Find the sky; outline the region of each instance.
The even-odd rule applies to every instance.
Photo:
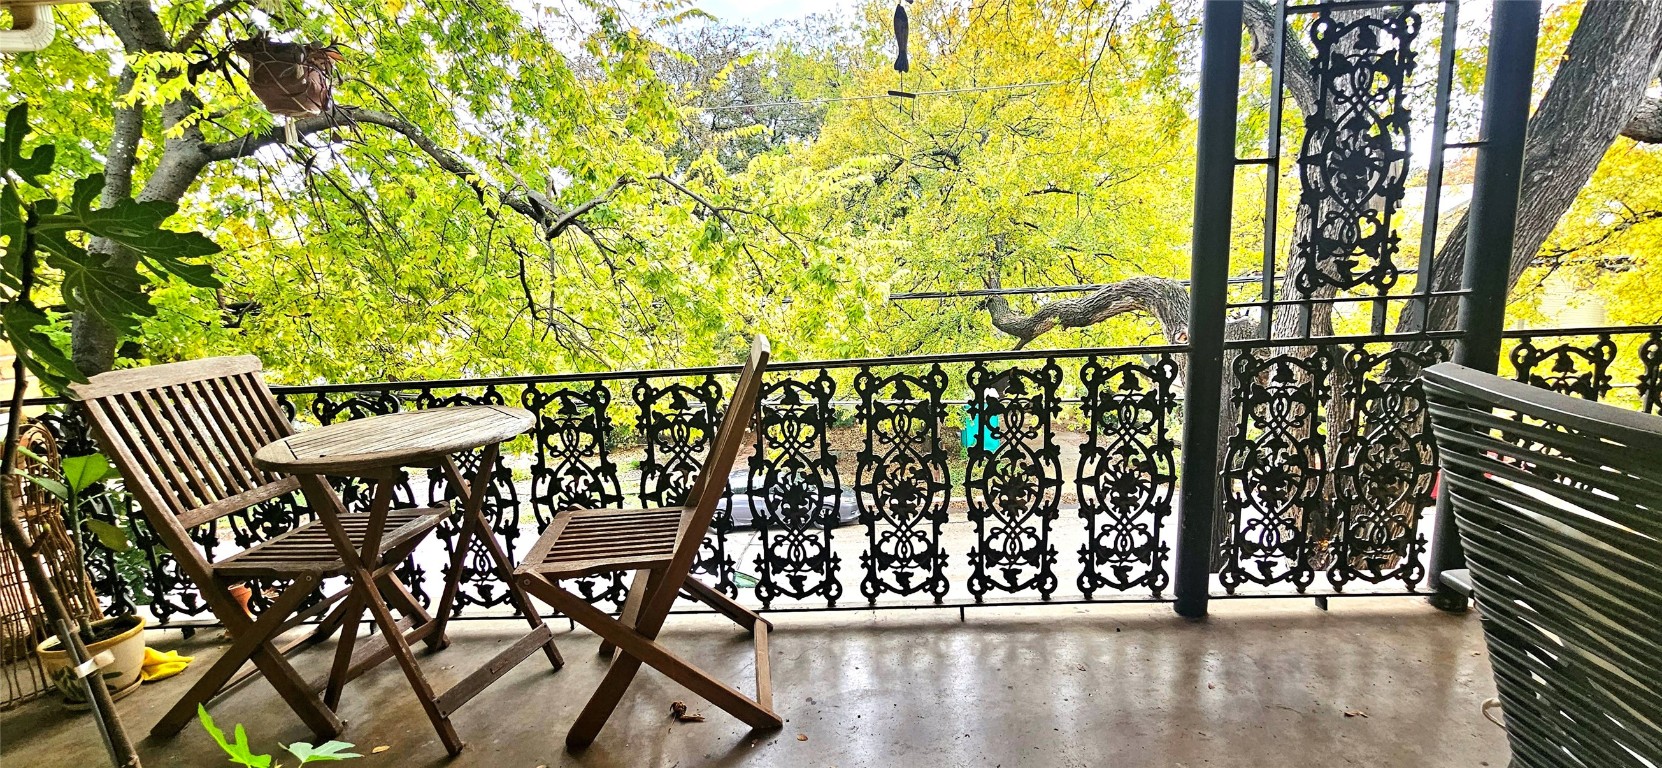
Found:
[[[759,25],[774,21],[795,19],[818,13],[831,13],[850,8],[856,4],[853,0],[697,0],[694,5],[725,22],[744,23],[748,25]]]

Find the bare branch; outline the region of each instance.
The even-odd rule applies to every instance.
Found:
[[[1186,341],[1190,299],[1186,288],[1177,280],[1147,276],[1139,276],[1105,286],[1085,296],[1045,302],[1029,315],[1015,313],[1004,296],[989,296],[983,302],[995,327],[1018,340],[1017,349],[1021,348],[1042,334],[1056,328],[1087,327],[1121,314],[1140,312],[1154,316],[1161,324],[1167,339],[1179,344]],[[1001,287],[999,278],[990,275],[986,281],[988,288]]]
[[[223,0],[211,8],[183,35],[177,41],[176,48],[181,51],[187,51],[201,40],[203,36],[217,19],[241,6],[253,4],[254,0]]]

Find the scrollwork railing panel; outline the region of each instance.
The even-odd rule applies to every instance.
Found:
[[[833,549],[833,531],[839,520],[842,484],[828,438],[833,416],[835,381],[824,371],[808,381],[786,378],[763,385],[756,436],[756,449],[749,462],[747,495],[734,504],[751,503],[760,549],[754,563],[758,571],[755,593],[765,608],[780,596],[798,600],[819,596],[833,607],[843,592],[838,575],[841,559]]]
[[[606,440],[614,427],[608,411],[613,394],[603,383],[595,382],[585,390],[573,387],[545,388],[532,384],[523,391],[522,405],[536,415],[533,462],[531,468],[531,505],[539,533],[552,521],[555,513],[575,509],[622,508],[624,499],[616,466],[610,455]],[[579,595],[592,603],[620,606],[628,593],[621,574],[616,572],[571,580]]]
[[[1149,364],[1134,362],[1106,364],[1092,357],[1079,372],[1084,389],[1081,407],[1088,435],[1081,446],[1075,481],[1079,499],[1079,516],[1085,521],[1087,538],[1079,553],[1083,567],[1078,579],[1079,590],[1089,599],[1098,590],[1125,591],[1141,587],[1158,597],[1170,581],[1165,565],[1172,549],[1162,538],[1172,507],[1177,468],[1169,422],[1176,402],[1173,389],[1178,367],[1169,355]]]
[[[1326,350],[1318,349],[1311,354],[1285,353],[1262,358],[1249,352],[1239,353],[1232,365],[1237,384],[1231,396],[1239,415],[1234,431],[1227,439],[1224,462],[1224,508],[1230,526],[1222,548],[1223,563],[1218,580],[1230,594],[1247,582],[1268,586],[1287,582],[1302,592],[1315,580],[1307,524],[1324,513],[1327,464],[1322,427],[1331,360]]]
[[[969,591],[979,603],[990,590],[1015,593],[1032,590],[1048,601],[1057,588],[1057,550],[1051,540],[1051,526],[1058,516],[1063,483],[1059,448],[1054,438],[1054,420],[1061,412],[1058,392],[1063,372],[1053,360],[1035,371],[1012,367],[996,375],[980,362],[969,369],[970,411],[980,424],[969,451],[965,485],[969,520],[975,525],[976,545],[970,556]]]
[[[1332,501],[1338,524],[1328,578],[1335,589],[1355,580],[1378,584],[1396,578],[1412,591],[1426,575],[1422,558],[1428,542],[1419,531],[1421,513],[1433,504],[1432,491],[1437,472],[1437,449],[1429,426],[1427,402],[1419,377],[1421,369],[1447,359],[1446,349],[1436,345],[1419,354],[1400,348],[1374,353],[1359,344],[1342,358],[1347,374],[1342,397],[1354,411],[1347,431],[1341,436],[1333,470]]]
[[[944,418],[943,399],[949,378],[938,364],[922,375],[900,373],[879,377],[862,368],[853,384],[860,401],[856,417],[863,431],[863,448],[858,455],[855,494],[868,539],[861,561],[865,571],[860,590],[872,605],[885,593],[907,596],[926,592],[939,604],[950,589],[945,573],[948,557],[941,544],[942,526],[947,522],[952,482],[940,431]]]

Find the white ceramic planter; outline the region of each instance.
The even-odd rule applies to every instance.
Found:
[[[138,616],[120,616],[103,619],[93,623],[95,629],[119,622],[132,625],[115,636],[90,645],[86,648],[97,663],[113,698],[119,699],[137,689],[141,681],[141,673],[145,647],[143,639],[144,619]],[[48,678],[56,683],[67,704],[73,708],[86,708],[85,689],[70,677],[68,669],[74,665],[67,651],[62,648],[58,637],[54,635],[37,646],[37,653]]]

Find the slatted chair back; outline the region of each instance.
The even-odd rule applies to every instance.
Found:
[[[1427,368],[1424,378],[1447,491],[1470,569],[1513,755],[1513,766],[1637,767],[1662,765],[1662,566],[1662,418],[1550,392],[1450,364]]]
[[[770,356],[770,344],[764,336],[757,335],[736,384],[728,407],[712,443],[711,451],[687,496],[689,506],[693,508],[685,530],[680,533],[680,544],[669,568],[671,579],[679,579],[689,572],[726,489],[727,477],[742,447],[749,423],[757,410],[763,375]]]
[[[134,495],[162,540],[177,555],[199,553],[187,530],[300,488],[296,478],[261,470],[252,459],[261,446],[292,434],[292,427],[263,381],[257,356],[214,358],[110,372],[94,376],[86,383],[71,386],[71,394],[86,407],[96,440],[125,479],[127,490]]]

